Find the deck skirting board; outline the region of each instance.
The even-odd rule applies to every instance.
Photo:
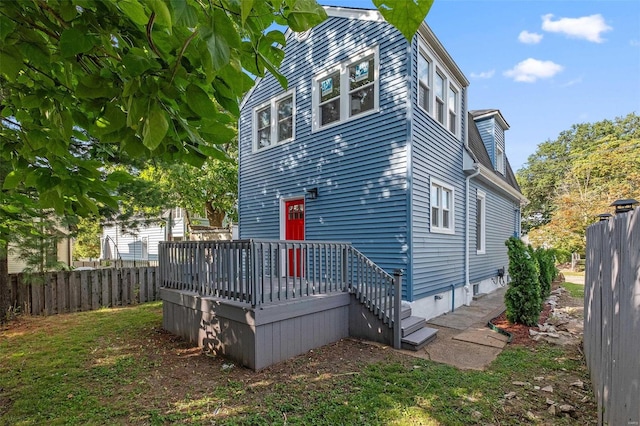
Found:
[[[303,298],[278,304],[265,305],[255,309],[245,304],[211,297],[200,297],[197,293],[163,288],[161,294],[163,301],[163,328],[217,354],[231,359],[251,369],[259,370],[310,350],[336,341],[349,336],[349,317],[350,295],[346,293],[337,293]]]

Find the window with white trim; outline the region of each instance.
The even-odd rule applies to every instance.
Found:
[[[254,151],[261,150],[282,143],[290,141],[294,138],[294,94],[292,91],[272,99],[268,102],[259,106],[254,109]]]
[[[455,233],[454,220],[454,187],[432,179],[430,188],[431,218],[431,232],[444,233]]]
[[[495,167],[497,171],[503,174],[505,173],[504,157],[504,153],[501,147],[497,146],[496,147],[496,165]]]
[[[443,66],[436,60],[435,56],[421,39],[417,60],[417,99],[418,105],[450,132],[457,137],[461,134],[461,121],[460,117],[461,105],[461,90],[459,84]]]
[[[435,76],[435,117],[437,121],[444,125],[445,125],[444,103],[445,87],[445,79],[439,71],[436,71]]]
[[[430,112],[431,84],[431,77],[430,75],[431,63],[429,59],[422,50],[419,52],[418,59],[418,78],[419,82],[418,87],[418,104],[428,112]]]
[[[378,111],[378,47],[363,52],[356,56],[314,77],[313,82],[313,129],[317,130],[358,117],[362,114]]]
[[[486,193],[482,191],[478,190],[476,200],[476,246],[477,254],[485,254],[486,238]]]
[[[450,133],[456,134],[457,127],[458,107],[458,93],[454,87],[451,85],[449,86],[448,101],[449,122],[448,123]]]

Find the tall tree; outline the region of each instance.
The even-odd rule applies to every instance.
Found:
[[[518,178],[524,193],[531,202],[525,211],[525,221],[528,212],[529,234],[532,242],[538,245],[546,244],[571,251],[584,251],[586,227],[594,221],[597,214],[609,211],[611,202],[621,198],[640,198],[640,117],[635,114],[630,114],[624,117],[587,124],[574,125],[570,131],[562,132],[557,140],[541,144],[535,154],[531,156],[525,168],[518,172]],[[558,155],[549,156],[550,151]]]
[[[239,100],[253,84],[252,77],[271,73],[286,87],[286,80],[278,70],[284,55],[282,47],[286,43],[283,31],[271,28],[274,23],[287,26],[294,31],[304,31],[326,19],[326,12],[313,0],[123,0],[113,1],[91,0],[32,1],[0,1],[0,85],[2,89],[0,109],[0,163],[9,165],[1,175],[2,191],[1,221],[9,221],[24,202],[21,198],[26,192],[39,210],[52,210],[61,215],[94,216],[102,205],[117,208],[116,188],[124,176],[109,165],[122,163],[126,158],[151,159],[202,166],[207,158],[224,158],[225,153],[217,147],[232,140],[235,135],[233,126],[239,111]],[[408,37],[412,37],[434,0],[375,0],[381,12]],[[7,224],[0,226],[0,294],[7,294],[5,246],[11,235]],[[7,306],[0,304],[0,314]]]

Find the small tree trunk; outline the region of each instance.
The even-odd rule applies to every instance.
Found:
[[[210,201],[205,203],[205,207],[207,218],[211,227],[222,228],[222,223],[225,216],[225,212],[219,210],[214,207]]]
[[[8,311],[10,307],[9,292],[8,260],[8,243],[0,244],[0,313],[0,324],[4,323],[8,318]],[[0,241],[3,241],[4,237],[0,236]]]

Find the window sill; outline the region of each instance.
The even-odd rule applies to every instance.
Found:
[[[257,148],[253,147],[252,152],[253,153],[259,153],[267,151],[276,147],[278,147],[289,143],[294,141],[295,138],[291,138],[284,140],[274,144],[267,146],[269,147]]]
[[[476,254],[478,255],[482,255],[486,254],[486,251],[484,250],[477,250]]]
[[[438,228],[433,228],[433,226],[430,230],[431,233],[446,234],[453,235],[455,234],[455,230],[454,229]]]
[[[314,126],[311,131],[312,134],[326,130],[335,127],[339,126],[339,125],[348,123],[378,112],[380,111],[380,107],[358,114],[352,116],[344,120],[339,120],[329,124],[320,127]]]

